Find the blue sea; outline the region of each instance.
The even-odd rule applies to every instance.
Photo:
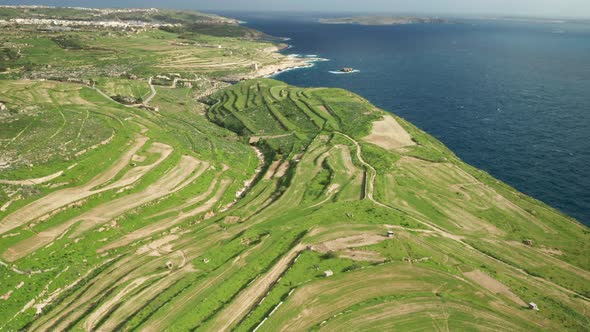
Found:
[[[486,171],[523,192],[545,202],[590,226],[590,26],[581,24],[518,22],[474,20],[458,20],[451,24],[421,24],[397,26],[324,25],[316,23],[318,18],[306,16],[246,15],[223,13],[248,21],[247,25],[272,35],[290,38],[291,47],[286,53],[318,56],[332,61],[316,63],[314,67],[281,73],[275,78],[299,86],[340,87],[354,91],[383,109],[403,117],[441,140],[466,162]],[[337,75],[329,72],[343,67],[353,67],[360,72],[347,75]]]

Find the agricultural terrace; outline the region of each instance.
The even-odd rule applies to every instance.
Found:
[[[302,89],[269,79],[246,81],[219,91],[198,103],[202,91],[197,87],[133,85],[105,79],[99,83],[114,93],[124,90],[141,97],[153,88],[149,106],[159,111],[117,103],[101,90],[70,83],[27,81],[0,81],[0,92],[8,109],[0,113],[2,169],[0,173],[0,328],[8,330],[38,330],[245,331],[433,329],[442,330],[585,330],[588,326],[590,272],[588,230],[574,221],[460,161],[446,146],[402,119],[379,110],[355,94],[340,89]],[[527,303],[535,302],[541,311],[528,310]]]
[[[19,78],[65,80],[84,82],[97,81],[104,84],[104,78],[122,77],[147,80],[150,76],[158,75],[172,79],[173,74],[181,75],[186,79],[194,79],[195,74],[219,78],[240,75],[256,75],[256,70],[268,70],[292,60],[274,51],[286,46],[268,40],[259,32],[237,25],[234,21],[228,22],[215,19],[192,21],[187,18],[169,18],[169,14],[151,15],[150,19],[157,17],[164,21],[175,22],[173,26],[148,27],[123,29],[105,26],[68,26],[64,27],[39,24],[24,24],[3,26],[0,38],[0,78]],[[0,21],[2,16],[15,17],[9,9],[0,7]],[[131,92],[141,92],[135,86]],[[113,89],[106,84],[105,88]]]

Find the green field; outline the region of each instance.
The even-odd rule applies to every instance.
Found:
[[[0,81],[0,100],[8,107],[0,116],[0,330],[59,331],[373,331],[396,330],[479,331],[587,331],[590,327],[590,232],[587,227],[461,161],[440,142],[403,119],[378,109],[360,96],[341,89],[298,88],[272,79],[252,79],[229,86],[216,80],[227,74],[203,67],[205,52],[208,65],[223,63],[216,49],[187,50],[170,46],[179,33],[156,30],[129,36],[85,32],[79,38],[118,52],[116,57],[102,62],[85,54],[50,46],[56,57],[49,69],[36,46],[30,46],[18,61],[34,61],[32,73],[61,72],[58,66],[75,70],[91,62],[93,71],[87,73],[93,84],[20,79],[22,72],[13,72]],[[138,78],[105,75],[111,65],[134,56],[143,53],[153,64],[128,63]],[[268,47],[268,42],[210,35],[202,37],[224,45],[253,50]],[[174,73],[192,81],[192,87],[150,85],[149,77]],[[110,98],[117,95],[146,99],[154,88],[155,94],[145,105],[125,106]],[[43,36],[29,40],[30,45],[50,45],[50,40]],[[538,304],[539,311],[527,309],[529,301]],[[30,34],[24,29],[1,35]],[[241,66],[231,66],[231,72],[239,75]],[[249,61],[238,51],[232,56]]]

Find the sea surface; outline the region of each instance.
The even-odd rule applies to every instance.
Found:
[[[582,24],[460,20],[453,24],[423,24],[395,26],[324,25],[316,23],[317,17],[298,15],[254,14],[221,13],[247,21],[247,25],[272,35],[290,38],[291,47],[285,53],[318,56],[332,61],[316,63],[312,68],[283,72],[275,78],[293,85],[339,87],[354,91],[383,109],[403,117],[441,140],[465,161],[487,172],[529,195],[541,200],[590,226],[590,26]],[[342,75],[330,73],[343,67],[353,67],[360,72]]]

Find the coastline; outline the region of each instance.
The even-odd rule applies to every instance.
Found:
[[[301,57],[297,55],[286,55],[279,52],[289,49],[293,46],[285,44],[279,44],[268,48],[265,51],[274,55],[279,62],[274,64],[265,65],[254,71],[242,74],[234,75],[225,78],[225,80],[232,81],[240,81],[259,78],[272,77],[284,72],[293,70],[313,67],[315,62],[324,61],[330,61],[327,59],[320,58],[316,56],[307,56]]]

